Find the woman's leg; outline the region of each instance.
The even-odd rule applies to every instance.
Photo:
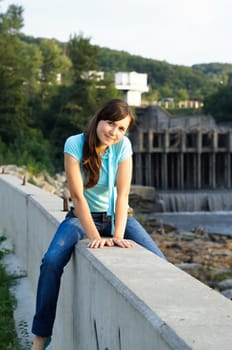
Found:
[[[57,302],[59,292],[61,275],[62,275],[64,266],[68,263],[76,243],[85,235],[78,219],[74,217],[64,220],[59,226],[49,247],[48,250],[44,256],[40,269],[40,274],[37,291],[36,312],[33,321],[32,332],[38,336],[43,337],[47,337],[51,335],[55,318]]]
[[[125,231],[124,238],[132,240],[147,249],[154,253],[160,257],[166,259],[164,255],[151,237],[139,222],[133,217],[128,217]]]

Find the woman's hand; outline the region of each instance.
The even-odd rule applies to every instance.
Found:
[[[90,248],[102,248],[105,246],[109,247],[116,246],[123,248],[132,248],[133,246],[133,244],[129,241],[125,239],[121,238],[111,237],[113,238],[103,238],[91,239],[89,242],[87,247]]]
[[[129,241],[125,239],[121,238],[112,237],[113,245],[120,246],[118,247],[125,248],[132,248],[133,246],[133,244]]]
[[[106,246],[110,247],[114,245],[113,240],[110,238],[105,238],[107,239],[101,238],[97,238],[99,239],[91,239],[88,244],[88,248],[104,248],[102,247]]]

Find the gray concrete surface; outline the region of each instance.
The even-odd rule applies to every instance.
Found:
[[[53,348],[57,350],[117,350],[172,350],[192,349],[197,350],[215,349],[231,350],[232,308],[231,301],[206,286],[171,264],[162,260],[144,249],[136,245],[131,249],[121,249],[116,247],[92,250],[86,248],[87,241],[82,241],[76,248],[74,254],[63,275],[52,344]],[[22,186],[19,179],[6,175],[0,175],[0,229],[12,243],[17,257],[30,282],[33,296],[35,293],[41,258],[57,226],[66,214],[62,212],[62,200],[29,184]]]

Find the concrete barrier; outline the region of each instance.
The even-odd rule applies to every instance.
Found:
[[[137,245],[132,249],[121,249],[116,247],[92,250],[86,248],[87,242],[82,240],[77,246],[70,262],[67,266],[63,275],[53,338],[53,349],[64,350],[172,350],[192,349],[197,350],[215,349],[232,350],[232,302],[174,266]],[[30,184],[22,185],[22,181],[9,175],[0,175],[0,230],[13,242],[16,254],[27,272],[35,294],[39,270],[40,261],[59,222],[64,218],[65,214],[62,210],[62,199],[44,191]]]

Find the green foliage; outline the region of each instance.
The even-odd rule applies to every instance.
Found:
[[[172,97],[176,100],[180,99],[185,90],[184,96],[193,99],[202,99],[210,93],[215,92],[219,84],[219,80],[212,79],[212,77],[199,70],[194,70],[190,67],[172,65],[166,62],[149,59],[140,56],[132,55],[123,51],[117,51],[106,48],[100,48],[99,61],[100,69],[112,73],[125,71],[126,72],[135,71],[139,73],[148,73],[148,82],[150,89],[148,96],[148,100],[152,100],[149,98],[155,93],[158,99]]]
[[[37,173],[41,171],[47,169],[50,173],[54,172],[53,159],[53,154],[50,143],[44,139],[40,130],[36,129],[29,129],[25,135],[18,136],[12,144],[6,145],[0,138],[0,164],[15,164],[19,166],[25,165],[31,173]]]
[[[71,62],[68,57],[64,54],[62,50],[54,39],[51,40],[47,39],[42,39],[39,46],[43,59],[42,64],[40,67],[40,71],[39,78],[40,84],[52,85],[57,84],[58,74],[65,74],[71,67]]]
[[[227,84],[228,80],[228,76],[232,73],[232,66],[231,64],[221,63],[210,63],[208,64],[202,64],[194,65],[193,64],[192,69],[196,72],[202,73],[214,81],[220,84]]]
[[[23,11],[21,7],[11,5],[5,13],[0,13],[0,164],[14,163],[18,165],[25,165],[35,172],[44,169],[54,171],[63,169],[63,147],[65,140],[69,135],[84,131],[88,122],[100,105],[112,98],[122,98],[122,93],[115,89],[114,82],[114,73],[122,71],[144,73],[148,73],[149,92],[143,95],[143,102],[148,103],[172,96],[176,102],[187,99],[202,99],[216,92],[220,84],[229,81],[229,75],[232,71],[232,65],[213,64],[209,65],[198,65],[191,67],[179,66],[130,54],[123,51],[117,51],[92,45],[89,38],[85,38],[82,34],[70,36],[70,40],[65,44],[53,39],[36,38],[22,34],[23,20]],[[226,101],[223,105],[223,119],[230,118],[230,107],[227,94]],[[206,99],[206,110],[209,111],[212,101]],[[98,72],[104,72],[104,79],[99,79]],[[222,118],[219,114],[219,104],[216,118]]]
[[[14,323],[13,312],[15,305],[15,298],[11,295],[9,290],[13,282],[13,277],[7,275],[5,269],[0,262],[0,348],[3,349],[16,350],[20,350],[19,342],[18,341]],[[3,253],[1,253],[0,260],[2,259]],[[2,241],[2,237],[0,237],[1,239]]]
[[[228,121],[232,121],[232,87],[229,85],[225,86],[223,86],[218,89],[218,91],[210,95],[205,99],[203,108],[204,112],[210,114],[215,118],[216,122]]]
[[[98,55],[99,51],[98,47],[90,44],[90,38],[84,38],[82,34],[78,35],[75,35],[72,37],[70,39],[67,46],[67,54],[69,58],[70,58],[72,62],[73,76],[74,81],[78,81],[86,78],[86,74],[91,71],[98,71],[99,67],[98,60]]]
[[[5,15],[0,14],[0,134],[4,142],[9,142],[16,137],[19,132],[25,129],[30,121],[30,111],[28,107],[27,100],[24,90],[25,73],[24,48],[24,44],[19,40],[18,33],[22,26],[22,8],[11,5]]]

